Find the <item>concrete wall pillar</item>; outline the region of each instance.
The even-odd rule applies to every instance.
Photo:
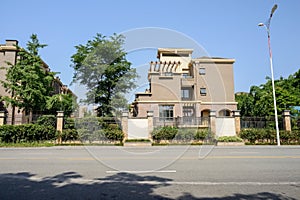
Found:
[[[282,116],[283,114],[283,126],[284,130],[289,131],[291,131],[291,121],[290,110],[284,110]]]
[[[212,111],[211,109],[210,113],[209,118],[210,116],[210,128],[212,135],[214,135],[215,137],[216,133],[216,111]]]
[[[61,134],[63,130],[63,126],[64,120],[63,121],[64,116],[64,112],[62,111],[57,111],[57,124],[56,128],[59,133],[57,140],[57,141],[60,145],[62,141]]]
[[[122,112],[122,117],[121,122],[122,130],[124,134],[124,140],[128,139],[128,121],[129,113],[127,111],[123,111],[125,112]]]
[[[233,116],[235,120],[235,130],[237,135],[239,135],[241,129],[240,120],[240,110],[237,110],[233,111]]]
[[[0,126],[4,125],[5,123],[6,114],[5,111],[0,111]]]
[[[152,140],[152,136],[153,128],[154,124],[153,126],[153,120],[154,112],[152,111],[147,111],[148,126],[148,139]]]

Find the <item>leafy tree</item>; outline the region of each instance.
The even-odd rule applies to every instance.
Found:
[[[131,63],[126,60],[126,52],[121,48],[124,43],[124,36],[115,34],[108,38],[98,33],[93,39],[88,41],[87,44],[75,46],[77,52],[71,57],[72,65],[75,71],[73,79],[73,82],[77,82],[87,87],[86,99],[85,103],[94,103],[98,105],[97,111],[99,116],[109,116],[116,112],[120,108],[125,108],[127,103],[124,96],[125,93],[136,87],[134,79],[137,77],[136,71],[130,67]]]
[[[236,94],[236,100],[238,103],[238,109],[241,110],[241,116],[270,116],[274,114],[274,109],[273,98],[271,78],[267,77],[267,82],[259,86],[252,86],[249,93]],[[278,113],[282,113],[285,109],[289,109],[293,113],[297,112],[292,107],[300,105],[300,69],[295,74],[291,75],[286,79],[282,77],[278,80],[275,80],[276,100]]]
[[[0,81],[6,90],[11,96],[2,97],[4,101],[8,104],[10,104],[14,107],[18,107],[20,109],[24,109],[25,112],[30,114],[30,122],[32,117],[32,111],[40,111],[45,109],[47,99],[52,89],[52,82],[54,78],[55,73],[49,71],[47,67],[43,67],[45,66],[38,54],[38,50],[46,46],[45,44],[40,44],[36,34],[32,34],[30,38],[31,39],[27,44],[27,49],[23,49],[18,46],[17,45],[18,57],[16,64],[8,63],[9,67],[7,69],[6,77],[6,81]]]
[[[52,114],[56,115],[56,112],[59,111],[64,111],[64,113],[66,116],[70,116],[73,111],[77,108],[77,105],[72,95],[68,94],[57,94],[48,98],[48,99],[46,103],[46,108],[50,114]]]
[[[236,95],[236,98],[235,98],[238,103],[238,109],[240,110],[240,114],[243,116],[252,116],[253,108],[253,102],[254,100],[252,96],[248,93],[241,93]]]

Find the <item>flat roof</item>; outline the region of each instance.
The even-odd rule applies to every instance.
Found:
[[[193,49],[179,48],[158,48],[158,52],[161,53],[192,53],[193,51]]]
[[[212,57],[211,57],[202,57],[198,58],[192,59],[192,62],[197,62],[195,63],[199,62],[204,63],[202,62],[207,63],[234,63],[235,61],[235,59],[229,58]]]

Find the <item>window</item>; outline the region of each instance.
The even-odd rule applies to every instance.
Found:
[[[206,96],[206,92],[207,94],[206,89],[207,88],[200,88],[200,95],[202,96]]]
[[[161,120],[172,121],[173,121],[173,107],[175,106],[171,105],[162,105],[160,106],[159,107],[159,117]]]
[[[190,100],[191,98],[190,89],[186,88],[183,88],[181,91],[181,96],[182,100]]]
[[[188,87],[186,88],[182,88],[181,91],[181,99],[184,100],[193,100],[193,89],[192,87]]]
[[[204,68],[199,68],[199,74],[201,75],[205,75],[206,73],[206,69]]]

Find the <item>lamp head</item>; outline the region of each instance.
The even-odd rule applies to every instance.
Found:
[[[277,4],[275,4],[272,9],[271,12],[270,16],[272,17],[273,14],[277,8],[278,7]]]

